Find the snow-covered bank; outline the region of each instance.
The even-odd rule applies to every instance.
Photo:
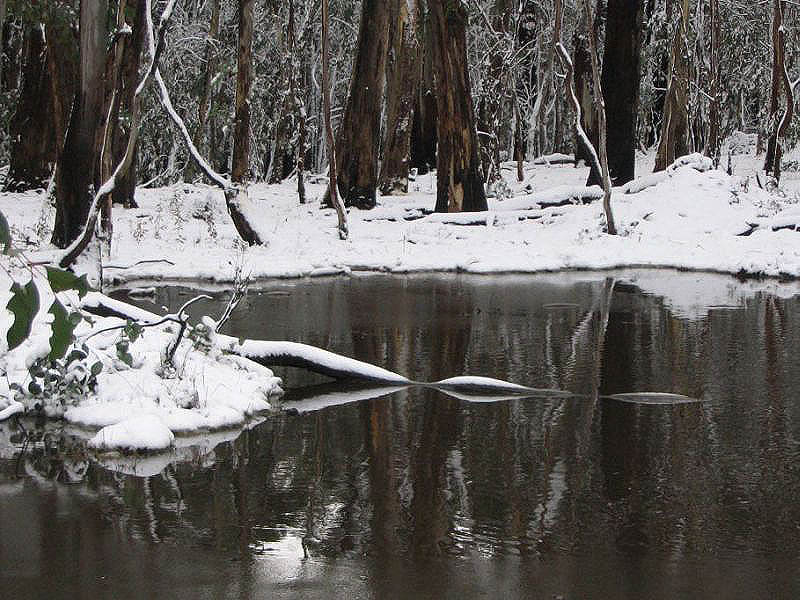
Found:
[[[604,269],[624,267],[664,267],[769,276],[800,277],[800,237],[791,226],[800,221],[795,194],[771,194],[759,188],[752,176],[729,176],[721,171],[700,172],[691,163],[656,177],[645,174],[639,183],[615,190],[612,201],[621,236],[605,235],[600,204],[588,201],[598,195],[593,188],[582,192],[587,170],[566,165],[527,165],[525,182],[517,184],[510,169],[504,169],[514,196],[505,200],[490,199],[490,211],[480,214],[443,215],[429,214],[435,202],[435,179],[431,175],[418,178],[407,197],[383,197],[373,211],[349,210],[351,239],[339,241],[334,212],[319,208],[322,184],[309,184],[311,203],[300,206],[291,180],[279,185],[255,185],[250,189],[262,230],[270,233],[266,247],[245,248],[238,239],[219,192],[204,185],[176,185],[166,188],[141,190],[136,194],[141,209],[115,211],[115,232],[110,256],[104,267],[105,279],[118,282],[145,279],[182,279],[233,280],[238,266],[254,278],[312,276],[364,270],[401,273],[444,271],[478,273],[551,271],[565,269]],[[7,214],[17,239],[34,247],[47,238],[46,225],[53,220],[41,194],[0,194],[0,209]],[[587,202],[552,206],[557,196]],[[644,174],[648,157],[642,157]]]

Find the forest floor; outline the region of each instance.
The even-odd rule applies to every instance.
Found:
[[[268,236],[265,247],[245,248],[238,238],[217,189],[201,184],[181,184],[137,191],[138,210],[115,209],[111,254],[104,262],[104,279],[116,283],[149,279],[232,281],[238,269],[254,278],[315,276],[358,271],[410,272],[453,271],[476,273],[517,272],[521,273],[570,269],[603,269],[636,266],[702,270],[757,276],[800,277],[800,238],[793,226],[800,221],[800,181],[796,172],[785,172],[782,190],[770,193],[760,188],[755,177],[758,158],[750,155],[733,156],[734,177],[720,171],[700,172],[690,166],[679,168],[656,184],[633,194],[614,189],[612,205],[619,236],[607,236],[600,201],[572,204],[569,197],[583,194],[588,170],[568,165],[525,164],[525,182],[517,183],[514,164],[507,163],[503,170],[511,196],[502,200],[490,198],[488,213],[442,215],[429,213],[435,204],[435,175],[418,176],[407,196],[380,197],[375,210],[348,210],[350,237],[345,241],[339,240],[334,210],[320,208],[324,179],[312,177],[307,186],[309,203],[299,205],[294,179],[278,185],[255,184],[249,188],[260,230]],[[7,216],[17,240],[34,252],[47,238],[54,215],[43,192],[22,194],[0,194],[0,208]],[[651,178],[653,155],[639,156],[638,183]],[[569,203],[563,206],[546,206],[559,198]]]
[[[434,214],[436,176],[418,176],[407,196],[381,197],[375,210],[349,210],[349,239],[339,240],[334,211],[320,207],[325,179],[312,176],[307,185],[309,203],[298,204],[294,179],[278,185],[253,185],[250,189],[261,231],[269,233],[266,247],[246,248],[237,237],[218,190],[199,183],[137,190],[138,209],[115,208],[111,254],[102,262],[105,283],[139,285],[141,281],[168,280],[231,282],[238,278],[301,277],[372,271],[393,273],[438,272],[495,273],[638,267],[666,267],[793,280],[800,276],[800,176],[797,169],[786,169],[781,190],[764,191],[758,158],[743,144],[744,152],[732,155],[733,176],[709,168],[707,159],[696,158],[664,175],[652,176],[653,155],[640,155],[637,172],[644,174],[631,185],[614,190],[612,205],[620,236],[607,235],[598,188],[586,190],[587,169],[567,164],[525,164],[525,181],[517,183],[515,164],[505,164],[506,198],[490,198],[488,213]],[[165,375],[164,352],[177,334],[168,324],[130,344],[130,365],[119,357],[120,330],[95,335],[100,329],[125,324],[113,316],[79,324],[76,335],[87,341],[90,357],[83,359],[85,371],[94,360],[104,364],[93,393],[81,395],[81,388],[62,390],[62,398],[54,403],[30,394],[19,404],[10,385],[28,386],[33,376],[31,366],[49,350],[50,297],[45,292],[31,338],[16,350],[8,353],[5,334],[14,319],[8,310],[0,318],[0,372],[0,418],[44,402],[44,411],[86,431],[98,450],[175,448],[175,436],[242,426],[270,405],[270,398],[280,393],[280,381],[267,369],[245,359],[226,357],[219,347],[197,353],[197,342],[183,338],[174,363],[181,366]],[[34,261],[53,255],[46,242],[54,215],[45,191],[20,194],[0,194],[0,209],[9,220],[16,246]],[[725,282],[715,288],[694,277],[685,291],[672,293],[678,305],[689,306],[701,287],[728,293]],[[11,275],[24,284],[24,272],[0,274],[0,303],[8,303]],[[58,295],[76,307],[81,303],[71,292]],[[661,286],[659,278],[645,277],[645,285]],[[795,293],[798,285],[791,283],[781,293]],[[588,196],[596,199],[585,204],[575,199]],[[777,279],[765,287],[782,287]]]

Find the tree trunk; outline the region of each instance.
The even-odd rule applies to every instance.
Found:
[[[611,195],[612,181],[607,147],[608,141],[608,127],[606,115],[603,87],[592,28],[593,21],[590,0],[582,0],[588,43],[593,83],[595,92],[594,103],[598,121],[598,151],[604,197],[603,205],[608,234],[613,235],[617,233],[611,205]]]
[[[493,29],[492,49],[489,56],[489,65],[486,77],[486,85],[478,108],[479,130],[485,133],[481,139],[481,150],[482,168],[488,184],[493,184],[501,179],[500,161],[501,134],[508,129],[506,123],[501,124],[504,101],[507,96],[507,89],[509,74],[505,63],[507,56],[513,55],[513,49],[508,49],[508,31],[510,27],[510,20],[513,9],[509,0],[495,0],[493,8],[492,30]]]
[[[545,153],[547,146],[545,145],[546,127],[545,121],[547,108],[553,93],[553,75],[555,46],[560,43],[563,15],[563,4],[561,0],[554,0],[553,29],[551,42],[547,47],[547,56],[544,68],[539,74],[537,94],[531,117],[531,127],[529,131],[529,150]]]
[[[419,44],[420,60],[418,60],[418,87],[414,101],[413,120],[410,146],[411,166],[417,169],[419,174],[426,174],[436,166],[437,127],[437,107],[434,77],[432,39],[429,10],[422,19],[418,31],[422,32],[422,38]]]
[[[344,240],[348,235],[347,219],[343,204],[338,194],[337,169],[337,154],[331,119],[330,74],[329,41],[329,5],[328,0],[322,0],[322,77],[323,81],[322,100],[326,135],[330,159],[329,166],[329,177],[328,196],[337,213],[340,238]]]
[[[2,58],[3,52],[2,53],[3,46],[4,36],[3,36],[6,12],[6,0],[0,0],[0,62],[2,62]],[[0,93],[3,89],[3,72],[2,65],[0,65]]]
[[[52,241],[58,247],[65,247],[80,234],[84,226],[92,199],[91,188],[96,183],[93,179],[97,153],[96,143],[99,118],[102,107],[104,85],[102,81],[105,62],[106,16],[107,0],[82,0],[80,7],[80,53],[79,84],[62,155],[57,170],[56,197],[56,218]]]
[[[711,95],[709,117],[709,135],[706,153],[712,160],[715,167],[719,167],[720,159],[720,148],[721,142],[720,137],[721,117],[720,112],[721,92],[719,66],[721,31],[719,0],[710,0],[710,8],[711,50],[710,59]]]
[[[689,76],[687,35],[688,31],[689,9],[688,0],[682,0],[680,17],[672,44],[669,77],[669,84],[665,101],[660,141],[654,171],[660,171],[665,169],[679,157],[688,153],[688,88]]]
[[[780,82],[784,90],[786,104],[782,117],[775,130],[774,154],[772,166],[772,172],[778,184],[780,182],[782,153],[781,139],[785,137],[793,117],[794,105],[794,90],[787,71],[786,62],[786,32],[784,26],[784,17],[786,0],[774,0],[774,21],[778,24],[773,29],[774,36],[772,41],[775,48],[775,58],[779,65],[780,77]]]
[[[579,103],[581,118],[581,125],[589,141],[596,148],[598,143],[597,116],[593,106],[593,96],[591,66],[587,35],[578,27],[575,31],[573,60],[574,68],[574,83],[576,95]],[[597,170],[591,154],[591,149],[587,147],[581,135],[576,130],[575,141],[575,162],[582,160],[590,167],[589,185],[600,184],[602,175]]]
[[[10,167],[5,184],[5,191],[22,191],[43,187],[52,173],[52,169],[57,157],[57,139],[55,135],[52,105],[52,87],[51,76],[48,70],[44,28],[42,24],[35,24],[25,33],[24,56],[21,91],[16,111],[10,125],[11,144]]]
[[[779,154],[777,137],[779,127],[778,114],[781,88],[783,84],[783,74],[785,58],[781,42],[781,29],[783,25],[783,11],[779,0],[774,0],[773,17],[771,34],[772,56],[772,70],[769,115],[767,126],[768,136],[767,150],[765,159],[764,170],[768,173],[774,172],[776,164],[780,170],[780,157],[775,154]]]
[[[338,188],[347,206],[369,209],[375,206],[378,174],[381,110],[388,40],[389,16],[389,2],[385,0],[363,0],[357,50],[347,103],[344,114],[336,139],[337,162],[339,167]]]
[[[621,185],[633,179],[635,174],[636,127],[639,99],[640,73],[640,50],[642,37],[643,3],[639,0],[608,0],[606,11],[606,32],[601,84],[603,89],[607,124],[608,160],[611,178],[614,185]]]
[[[217,38],[219,34],[220,20],[220,0],[212,0],[209,30],[205,45],[205,66],[198,106],[198,121],[193,137],[193,143],[202,154],[208,155],[207,150],[208,146],[205,132],[211,105],[212,96],[211,91],[213,79],[217,69]],[[184,174],[184,181],[192,182],[199,173],[194,162],[190,160],[187,164]]]
[[[237,183],[243,183],[249,176],[250,132],[250,109],[249,100],[252,81],[252,63],[251,59],[255,0],[239,0],[238,51],[234,130],[234,140],[232,170],[232,180]]]
[[[128,116],[132,114],[135,91],[139,81],[139,70],[141,65],[146,33],[146,0],[127,0],[135,4],[136,8],[135,20],[132,27],[132,35],[125,42],[121,69],[120,90],[121,111],[123,115]],[[121,177],[113,194],[114,201],[121,204],[126,208],[136,208],[135,191],[137,180],[138,151],[135,146],[130,166],[125,174]],[[114,162],[118,164],[124,156],[130,131],[130,125],[126,119],[116,127],[113,144],[114,152]]]
[[[99,139],[98,144],[99,151],[96,181],[104,182],[111,176],[116,165],[113,142],[119,128],[119,122],[121,86],[120,78],[124,49],[129,34],[123,33],[126,29],[125,13],[127,6],[127,0],[118,0],[116,23],[113,44],[107,58],[104,78],[105,82],[105,95],[98,128]],[[104,200],[101,210],[101,228],[109,245],[112,233],[112,195],[108,194]]]
[[[480,169],[479,148],[466,52],[467,11],[465,5],[447,0],[430,0],[430,5],[437,88],[438,129],[437,184],[436,212],[482,211],[488,209]]]
[[[393,0],[392,53],[387,72],[387,81],[386,138],[379,186],[382,194],[387,195],[407,193],[409,172],[414,99],[417,91],[420,72],[417,65],[418,57],[418,47],[417,26],[419,22],[419,8],[416,0]]]

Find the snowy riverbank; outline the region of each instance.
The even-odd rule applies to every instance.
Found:
[[[266,247],[244,248],[237,237],[218,191],[204,185],[179,185],[138,191],[139,210],[116,209],[114,237],[104,273],[108,281],[133,281],[141,279],[200,279],[230,281],[238,265],[254,278],[311,276],[364,270],[403,273],[431,271],[457,271],[474,273],[551,271],[565,269],[603,269],[634,266],[649,266],[785,277],[800,277],[800,236],[791,228],[800,218],[797,194],[770,194],[758,187],[751,171],[731,177],[720,171],[701,172],[687,165],[658,181],[646,174],[638,181],[655,184],[632,194],[616,188],[612,201],[620,236],[604,234],[600,203],[543,206],[557,199],[582,193],[587,170],[569,165],[527,165],[525,182],[517,184],[510,164],[505,171],[514,197],[503,200],[490,199],[489,213],[449,215],[427,214],[435,203],[435,177],[419,177],[408,196],[381,198],[373,211],[349,210],[350,239],[338,240],[334,211],[319,208],[323,184],[309,184],[310,204],[298,205],[294,182],[252,186],[251,194],[262,229],[270,233]],[[53,217],[43,194],[0,194],[0,208],[9,217],[17,239],[36,247],[48,237]],[[641,157],[640,173],[649,173],[649,157]]]

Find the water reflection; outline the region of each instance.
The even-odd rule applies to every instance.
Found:
[[[65,433],[32,444],[20,459],[21,438],[7,432],[0,466],[0,587],[25,595],[165,595],[193,597],[477,597],[793,597],[800,591],[795,575],[800,559],[800,480],[798,404],[793,392],[800,382],[800,308],[796,300],[749,294],[732,309],[712,309],[694,320],[675,316],[664,299],[611,279],[563,284],[521,278],[480,280],[371,278],[364,280],[287,285],[290,296],[253,296],[248,310],[271,316],[263,325],[263,337],[280,338],[294,327],[300,340],[381,364],[417,379],[435,379],[469,372],[573,393],[477,403],[424,388],[344,390],[324,385],[287,395],[287,410],[190,460],[175,461],[150,478],[125,475],[91,461]],[[702,402],[655,405],[607,400],[606,395],[654,389],[698,399]],[[290,311],[289,300],[304,310],[318,310],[310,317]],[[297,383],[315,383],[294,373]]]

